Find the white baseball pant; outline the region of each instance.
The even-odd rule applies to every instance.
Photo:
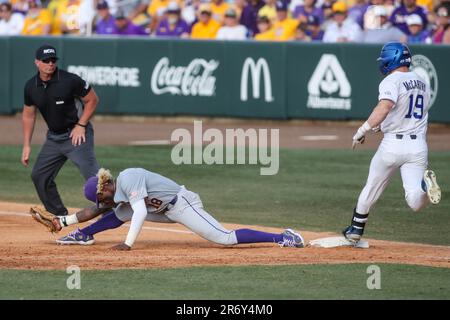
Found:
[[[402,139],[398,139],[395,134],[387,133],[384,137],[378,149],[371,162],[367,182],[360,195],[357,203],[356,212],[363,215],[368,214],[371,208],[379,198],[385,189],[396,170],[400,168],[406,202],[413,211],[418,211],[427,205],[428,201],[428,197],[421,187],[424,172],[427,168],[428,162],[428,149],[425,135],[417,135],[417,139],[413,139],[408,135],[403,135]]]

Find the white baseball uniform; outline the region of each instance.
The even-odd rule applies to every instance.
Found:
[[[367,182],[359,197],[357,205],[356,212],[362,215],[367,215],[373,205],[381,195],[395,171],[400,168],[406,200],[412,210],[417,211],[424,207],[428,202],[427,194],[422,190],[421,185],[424,172],[427,168],[428,160],[428,150],[426,138],[430,92],[428,85],[416,72],[404,72],[396,71],[387,76],[379,85],[379,100],[386,99],[395,103],[385,120],[381,124],[381,130],[385,135],[378,149],[371,162]],[[358,222],[366,222],[366,218]]]

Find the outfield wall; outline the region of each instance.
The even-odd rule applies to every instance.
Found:
[[[382,78],[377,69],[376,59],[380,50],[380,45],[276,43],[202,41],[137,38],[85,38],[63,37],[40,38],[20,37],[0,38],[0,113],[11,114],[21,109],[23,104],[23,88],[25,81],[36,72],[33,61],[35,49],[45,42],[57,47],[61,67],[80,75],[95,88],[101,100],[97,113],[108,114],[178,115],[192,115],[284,119],[296,118],[307,119],[361,119],[367,117],[377,100],[379,82]],[[450,46],[425,46],[412,46],[414,69],[427,78],[433,91],[434,99],[429,118],[435,122],[450,122]]]

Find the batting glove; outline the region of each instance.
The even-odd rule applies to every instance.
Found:
[[[357,131],[355,135],[353,136],[352,149],[355,149],[358,144],[363,144],[365,140],[365,136],[371,129],[371,127],[367,121],[357,130]]]

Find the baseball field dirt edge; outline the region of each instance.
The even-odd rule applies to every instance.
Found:
[[[122,241],[127,233],[127,226],[105,232],[96,236],[96,244],[91,246],[58,246],[55,242],[56,238],[65,234],[75,228],[64,229],[60,234],[52,235],[41,226],[32,220],[31,216],[27,214],[30,204],[0,202],[0,230],[5,240],[0,245],[0,269],[49,270],[63,270],[69,265],[76,265],[83,269],[96,270],[125,269],[165,268],[203,266],[286,265],[369,263],[387,263],[417,265],[450,268],[450,247],[369,239],[371,248],[364,250],[347,247],[325,249],[308,247],[303,249],[291,248],[281,248],[274,244],[241,245],[232,247],[225,247],[209,243],[180,225],[173,225],[146,223],[138,241],[131,252],[118,252],[110,250],[112,246]],[[307,242],[314,239],[338,235],[331,233],[300,231]],[[282,229],[256,226],[247,226],[224,223],[229,228],[255,227],[270,232],[278,232]]]

